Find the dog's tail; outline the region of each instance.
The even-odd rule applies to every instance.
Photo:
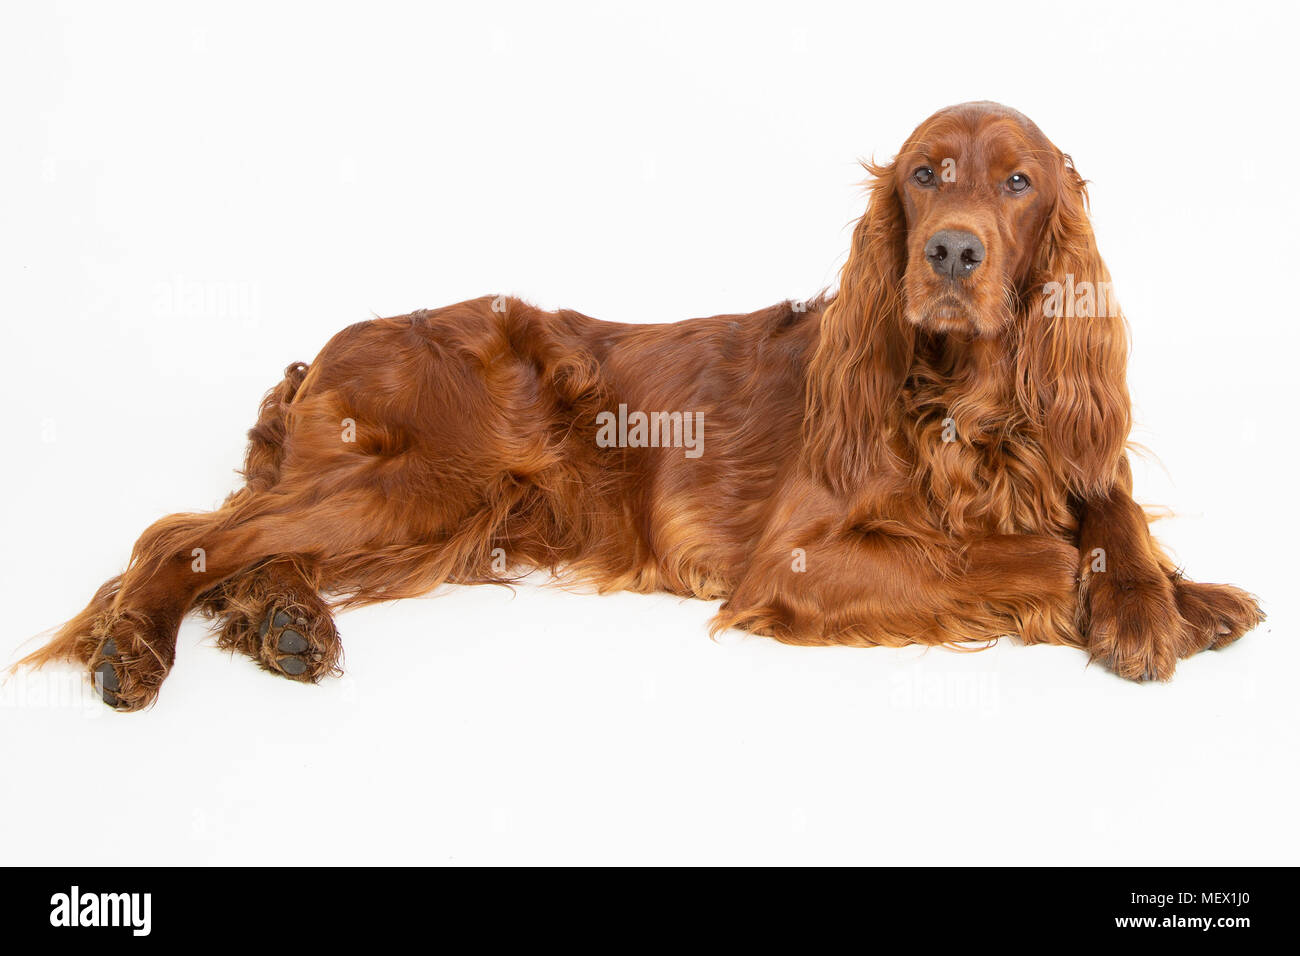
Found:
[[[265,395],[260,406],[257,421],[248,434],[249,444],[241,473],[247,483],[247,491],[260,491],[271,487],[278,481],[284,452],[284,441],[287,435],[289,409],[309,371],[309,365],[296,361],[285,369],[284,378]],[[237,492],[232,499],[243,493]]]

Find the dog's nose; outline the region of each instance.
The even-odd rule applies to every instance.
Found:
[[[960,279],[968,276],[975,272],[985,257],[985,249],[979,239],[970,232],[957,230],[943,230],[934,234],[925,245],[924,252],[931,266],[937,274],[946,277]]]

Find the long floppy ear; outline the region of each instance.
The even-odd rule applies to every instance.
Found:
[[[1126,322],[1118,306],[1089,221],[1086,186],[1068,156],[1058,153],[1059,186],[1053,209],[1044,227],[1022,313],[1022,342],[1017,355],[1019,400],[1033,419],[1044,423],[1049,460],[1065,477],[1070,490],[1083,497],[1107,492],[1116,480],[1131,425],[1131,407],[1126,382],[1128,343]]]
[[[915,332],[903,315],[902,284],[906,261],[906,220],[897,194],[894,165],[866,165],[873,178],[868,209],[855,228],[850,255],[841,272],[839,289],[822,314],[818,345],[809,365],[804,428],[805,450],[812,473],[840,494],[860,485],[867,471],[879,463],[896,418],[896,399],[913,360]]]

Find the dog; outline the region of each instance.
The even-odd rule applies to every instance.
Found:
[[[664,591],[722,602],[711,629],[741,628],[792,644],[945,645],[1016,635],[1024,642],[1071,645],[1129,680],[1169,680],[1180,658],[1233,642],[1264,619],[1254,597],[1232,586],[1187,581],[1150,535],[1146,513],[1133,501],[1128,449],[1127,332],[1088,219],[1085,183],[1070,160],[1023,114],[980,101],[942,109],[916,128],[892,163],[870,165],[870,197],[835,292],[754,312],[654,325],[615,324],[500,296],[356,324],[335,335],[310,365],[294,363],[265,398],[250,436],[242,486],[216,512],[168,515],[144,531],[123,574],[103,584],[86,609],[16,667],[69,659],[86,667],[109,706],[129,712],[151,704],[173,664],[179,624],[194,607],[217,622],[220,646],[242,652],[273,673],[311,683],[339,670],[341,648],[332,610],[425,593],[441,583],[508,583],[537,568],[602,590]]]

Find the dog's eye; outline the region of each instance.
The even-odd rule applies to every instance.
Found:
[[[1005,185],[1009,192],[1016,193],[1021,193],[1028,189],[1030,185],[1028,177],[1021,173],[1016,173],[1009,177]]]
[[[913,179],[919,184],[925,186],[931,185],[934,181],[934,172],[932,168],[927,166],[923,166],[916,169],[912,175]]]

